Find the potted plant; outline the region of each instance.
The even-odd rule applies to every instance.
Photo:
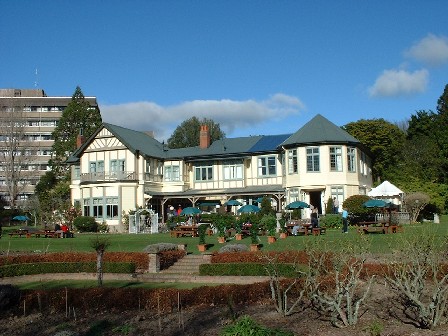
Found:
[[[250,228],[250,239],[251,237],[250,251],[258,251],[259,249],[258,231],[259,229],[257,224],[253,223],[251,227]]]
[[[273,215],[269,214],[265,214],[260,221],[260,225],[262,225],[267,232],[268,234],[268,243],[274,243],[276,240],[275,233],[276,235],[276,229],[277,223],[276,219]]]
[[[199,236],[198,248],[199,252],[205,252],[207,248],[207,245],[205,241],[206,232],[208,228],[208,225],[206,224],[200,224],[198,228],[198,238]]]
[[[288,233],[286,223],[286,219],[282,218],[279,219],[280,228],[281,232],[280,233],[280,238],[283,239],[287,238]]]
[[[218,234],[218,242],[221,243],[225,243],[226,241],[226,223],[225,219],[221,216],[220,216],[216,219],[215,223],[217,228]]]
[[[241,241],[243,236],[242,231],[242,224],[243,224],[241,220],[240,220],[235,223],[235,231],[236,229],[235,239]]]

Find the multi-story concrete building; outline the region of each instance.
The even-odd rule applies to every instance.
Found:
[[[0,159],[0,194],[5,200],[9,200],[10,196],[8,185],[11,179],[6,175],[11,174],[8,170],[13,170],[18,174],[14,177],[18,179],[17,198],[18,204],[34,193],[35,186],[43,174],[50,169],[48,162],[51,157],[53,144],[52,133],[62,115],[63,111],[71,101],[71,96],[58,97],[54,96],[49,96],[41,89],[0,89]],[[92,107],[98,108],[96,97],[85,97]],[[14,154],[14,162],[11,162]]]
[[[232,198],[244,204],[250,204],[261,197],[268,196],[277,210],[282,211],[287,203],[299,200],[311,203],[322,214],[329,198],[337,198],[341,204],[349,196],[368,193],[372,185],[371,160],[367,151],[359,141],[321,115],[317,115],[294,134],[226,138],[210,143],[210,136],[206,126],[201,127],[199,147],[170,149],[147,134],[105,123],[74,152],[69,161],[72,165],[71,200],[73,204],[81,206],[84,215],[95,217],[98,222],[105,222],[115,231],[122,231],[123,212],[127,213],[137,207],[150,208],[164,220],[171,207],[201,206],[205,204],[223,206]]]

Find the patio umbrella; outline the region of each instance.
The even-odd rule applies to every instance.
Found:
[[[295,201],[291,203],[290,202],[287,206],[286,204],[286,209],[289,210],[296,209],[300,209],[309,208],[310,206],[310,205],[304,202],[300,201]]]
[[[232,206],[241,206],[242,204],[242,203],[236,200],[230,200],[226,202],[225,205]]]
[[[370,199],[363,204],[364,207],[369,208],[383,208],[388,207],[390,206],[390,202],[387,202],[383,200],[375,199]]]
[[[255,212],[259,212],[261,209],[254,205],[252,205],[248,204],[243,206],[239,209],[236,211],[239,213],[246,213]]]
[[[200,214],[201,212],[201,210],[197,208],[193,207],[186,207],[188,208],[184,208],[181,212],[180,215],[191,215]]]
[[[26,221],[31,219],[26,216],[22,215],[19,215],[12,218],[14,220],[21,221]]]
[[[387,202],[383,200],[375,199],[370,199],[363,204],[364,207],[369,208],[388,208],[389,216],[389,224],[391,224],[391,216],[392,218],[391,209],[391,202]]]

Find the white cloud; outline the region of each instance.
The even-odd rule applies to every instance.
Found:
[[[194,116],[200,119],[208,118],[220,124],[222,130],[229,136],[236,128],[240,129],[247,128],[252,132],[253,128],[269,120],[279,120],[291,115],[296,115],[304,109],[304,104],[296,97],[278,93],[263,101],[248,100],[244,101],[236,101],[227,99],[219,100],[197,100],[185,102],[178,105],[164,107],[152,102],[134,102],[116,105],[106,105],[100,106],[102,117],[105,122],[114,124],[136,130],[145,131],[150,130],[155,132],[155,137],[159,140],[165,140],[173,133],[174,129],[184,121]]]
[[[399,70],[394,69],[390,70],[385,70],[376,80],[373,86],[369,88],[369,93],[371,97],[382,97],[384,96],[389,97],[407,95],[424,92],[427,86],[429,74],[426,69],[418,70],[413,72],[409,72],[405,70]]]
[[[427,36],[416,43],[409,49],[404,52],[406,57],[412,58],[430,65],[436,66],[448,62],[448,38],[444,36],[436,36],[432,34],[428,34]]]

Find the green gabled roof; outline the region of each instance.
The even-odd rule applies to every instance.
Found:
[[[154,157],[163,158],[165,155],[163,144],[144,132],[136,131],[118,126],[110,124],[105,123],[102,125],[118,138],[131,152],[136,153],[138,150],[140,154],[145,155],[150,157]]]
[[[358,140],[342,129],[331,122],[320,114],[318,114],[301,128],[287,139],[280,145],[284,146],[301,145],[321,143],[356,144],[361,144]]]
[[[165,155],[162,144],[152,137],[143,132],[136,131],[107,123],[103,123],[84,143],[84,144],[75,150],[65,162],[69,164],[77,163],[81,155],[88,146],[103,128],[105,128],[109,131],[132,152],[135,154],[137,151],[142,155],[153,157],[163,158]]]

